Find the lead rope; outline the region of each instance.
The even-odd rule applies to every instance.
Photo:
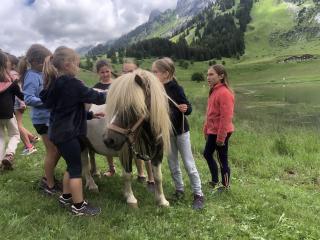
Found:
[[[186,132],[185,131],[185,126],[184,128],[185,124],[185,119],[184,121],[185,117],[183,116],[185,116],[183,112],[181,112],[182,116],[182,133]],[[176,107],[179,109],[179,106],[170,96],[169,97],[165,91],[164,94],[175,106]]]

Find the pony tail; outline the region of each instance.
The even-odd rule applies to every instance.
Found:
[[[52,56],[47,56],[45,59],[43,67],[44,81],[44,89],[48,89],[52,83],[58,76],[58,71],[54,66],[52,63],[52,60],[53,56],[51,55]]]
[[[28,62],[26,57],[22,57],[19,61],[18,66],[18,72],[20,76],[21,87],[22,86],[23,86],[25,76],[27,71],[30,66],[30,64]]]

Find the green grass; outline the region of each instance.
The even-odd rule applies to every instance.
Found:
[[[242,62],[238,63],[227,62],[227,67],[236,96],[235,124],[236,130],[231,139],[230,146],[230,161],[232,172],[232,188],[230,192],[221,194],[213,193],[206,184],[210,177],[206,163],[201,154],[204,146],[202,126],[208,91],[206,83],[190,82],[191,73],[197,71],[205,72],[208,66],[206,62],[196,62],[186,70],[177,67],[177,76],[193,106],[193,112],[190,118],[192,149],[201,178],[206,199],[206,208],[202,211],[196,212],[191,209],[192,195],[188,178],[184,171],[187,195],[183,201],[166,209],[159,208],[155,205],[153,197],[144,186],[134,181],[133,186],[140,208],[134,210],[127,207],[121,191],[123,181],[120,176],[120,165],[116,159],[117,173],[114,178],[96,179],[101,191],[98,195],[86,192],[86,199],[102,207],[102,214],[94,218],[75,218],[59,207],[56,199],[41,195],[37,189],[37,183],[43,172],[43,159],[44,149],[41,141],[37,146],[38,150],[36,154],[26,157],[16,155],[15,171],[2,172],[0,176],[0,239],[180,239],[184,238],[191,239],[320,239],[320,232],[318,227],[320,204],[320,157],[318,149],[320,144],[318,124],[320,103],[318,91],[320,78],[317,69],[319,61],[302,63],[278,64],[276,59],[272,61],[251,63]],[[163,160],[164,191],[168,197],[174,190],[166,159]],[[79,77],[92,87],[98,77],[89,71],[81,72]],[[66,164],[61,160],[57,168],[57,176],[61,177]],[[24,116],[25,127],[34,131],[27,112]],[[150,68],[153,59],[148,59],[142,62],[142,68]],[[107,169],[103,158],[98,156],[98,165],[103,170]],[[281,84],[285,81],[287,94],[285,96]],[[22,152],[21,144],[16,153]]]
[[[289,10],[287,5],[284,1],[272,0],[260,0],[254,4],[251,14],[252,20],[249,24],[245,39],[246,45],[246,52],[243,60],[256,59],[266,59],[277,56],[284,55],[303,54],[307,53],[314,54],[319,54],[320,43],[318,38],[307,40],[306,41],[305,36],[301,36],[301,40],[294,42],[281,42],[277,40],[273,41],[270,41],[270,34],[275,32],[284,33],[291,29],[297,24],[295,18],[295,13]],[[304,5],[299,7],[300,9],[305,6],[311,4],[307,3]]]

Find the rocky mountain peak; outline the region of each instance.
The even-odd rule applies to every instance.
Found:
[[[177,4],[176,9],[177,14],[182,17],[187,16],[192,16],[196,14],[205,8],[208,4],[217,2],[215,1],[217,0],[178,0]]]

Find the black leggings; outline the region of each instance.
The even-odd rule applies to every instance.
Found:
[[[207,161],[212,178],[212,182],[217,183],[219,182],[218,171],[218,167],[216,162],[214,158],[213,157],[213,153],[214,153],[216,149],[218,153],[218,158],[220,166],[221,176],[222,180],[222,184],[225,186],[229,186],[230,178],[230,169],[228,163],[228,141],[231,135],[229,132],[225,140],[225,145],[220,147],[221,146],[217,146],[216,141],[217,135],[213,135],[209,134],[206,143],[205,149],[203,155]]]
[[[56,145],[61,155],[65,160],[67,165],[67,171],[69,174],[71,179],[72,178],[81,178],[82,174],[81,153],[82,149],[83,150],[84,146],[83,142],[78,138],[75,138],[65,142],[57,144]]]

